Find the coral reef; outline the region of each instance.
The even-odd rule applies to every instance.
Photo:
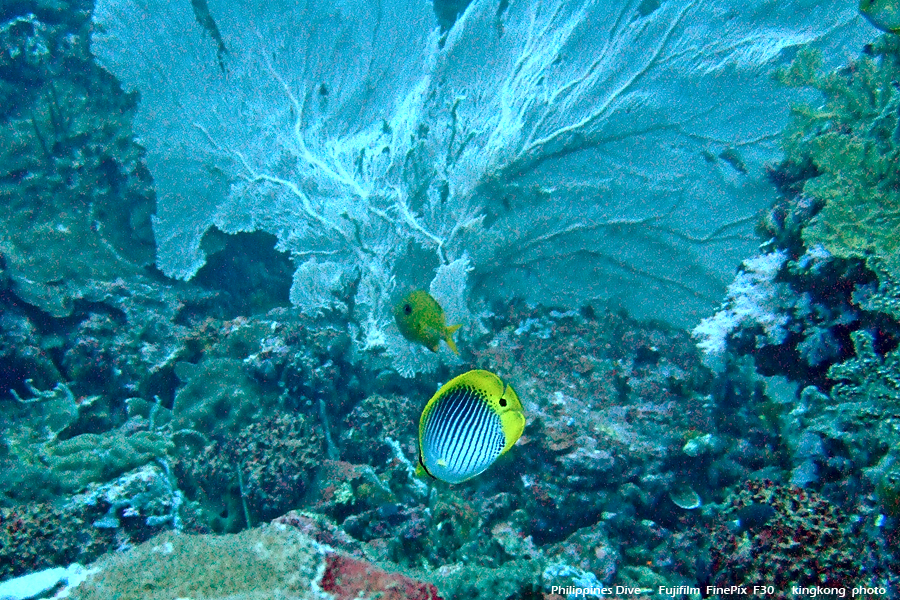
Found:
[[[855,560],[874,574],[895,560],[896,521],[893,496],[900,427],[896,419],[900,382],[897,360],[900,331],[897,236],[898,204],[896,162],[900,145],[896,133],[898,125],[896,84],[900,47],[897,37],[888,34],[865,48],[863,54],[840,70],[821,72],[816,52],[804,51],[779,76],[785,84],[810,88],[821,102],[795,106],[792,124],[785,132],[786,159],[769,172],[782,196],[760,225],[760,233],[769,239],[762,245],[764,255],[785,257],[774,276],[745,285],[744,297],[775,299],[763,306],[762,317],[728,328],[734,297],[697,333],[708,349],[723,351],[725,373],[732,373],[749,355],[753,367],[766,376],[785,376],[796,385],[757,407],[769,433],[774,434],[785,481],[803,488],[804,493],[816,493],[860,523],[858,538],[868,550]],[[766,335],[765,323],[779,323],[781,336]],[[770,470],[765,476],[783,477],[782,469]]]
[[[133,431],[126,428],[111,429],[102,433],[80,433],[67,438],[64,434],[70,431],[87,415],[96,415],[92,406],[93,399],[75,398],[65,384],[59,384],[52,390],[42,392],[29,383],[33,397],[0,404],[0,416],[5,422],[4,455],[0,461],[0,470],[3,474],[0,503],[13,504],[32,501],[45,502],[57,500],[59,496],[82,491],[89,483],[106,482],[128,471],[142,466],[166,455],[170,447],[169,439],[157,431]]]
[[[6,389],[18,389],[24,394],[23,384],[26,378],[31,380],[32,385],[42,389],[48,389],[64,379],[50,355],[50,344],[42,344],[35,324],[23,314],[12,311],[7,307],[0,314],[0,381],[6,384]]]
[[[900,338],[900,315],[896,310],[896,283],[900,278],[900,249],[896,245],[900,206],[895,165],[900,147],[896,136],[898,95],[894,85],[900,65],[900,43],[894,34],[879,38],[846,67],[826,73],[820,70],[820,55],[812,50],[801,51],[790,67],[778,73],[783,83],[815,90],[822,103],[795,105],[791,124],[784,133],[785,161],[770,170],[772,180],[784,194],[761,225],[760,233],[771,238],[764,246],[766,257],[782,256],[779,266],[763,278],[739,274],[723,310],[695,331],[710,358],[721,354],[725,345],[735,354],[751,354],[763,374],[782,374],[829,390],[834,383],[828,368],[854,355],[853,331],[877,332],[879,354],[895,348]],[[752,308],[750,319],[737,319],[743,306]]]
[[[104,484],[92,484],[85,493],[76,495],[59,507],[49,504],[26,504],[0,508],[0,578],[19,575],[41,568],[68,565],[73,562],[88,563],[113,550],[123,551],[166,529],[182,529],[182,510],[180,493],[173,489],[168,477],[158,466],[145,466]]]
[[[342,457],[351,462],[364,462],[375,465],[383,464],[393,457],[393,450],[387,440],[404,441],[404,452],[410,455],[416,454],[417,448],[414,443],[418,434],[418,421],[422,408],[408,395],[392,395],[384,396],[376,394],[365,398],[352,409],[344,419],[340,441]]]
[[[115,547],[113,531],[95,529],[72,511],[57,509],[48,504],[30,504],[0,508],[0,576],[1,580],[46,568],[78,562],[87,562],[95,559],[105,552]]]
[[[733,283],[729,285],[727,299],[721,310],[713,316],[703,320],[692,332],[695,337],[699,338],[698,347],[704,351],[705,357],[712,366],[719,368],[726,349],[726,338],[738,328],[760,328],[762,332],[755,344],[756,348],[771,345],[781,345],[787,336],[785,327],[789,320],[785,304],[792,301],[786,284],[774,281],[788,258],[785,252],[776,251],[744,261]]]
[[[715,432],[717,426],[711,408],[712,380],[699,363],[697,351],[687,334],[658,325],[639,324],[617,314],[588,315],[541,310],[514,312],[485,350],[477,354],[477,364],[511,378],[524,401],[529,421],[519,454],[509,461],[512,470],[501,480],[520,478],[522,488],[513,488],[530,520],[527,532],[540,544],[560,541],[578,529],[595,523],[603,512],[619,512],[625,497],[642,499],[636,510],[650,514],[649,509],[692,470],[710,467],[711,457],[692,458],[681,450],[690,435]],[[728,435],[716,457],[723,455],[736,440]],[[642,490],[639,494],[624,491],[635,487]]]
[[[189,429],[202,432],[213,437],[232,435],[244,424],[260,416],[260,412],[271,408],[271,403],[259,402],[260,386],[245,371],[241,360],[230,358],[205,358],[198,366],[184,361],[176,364],[175,372],[183,384],[176,393],[172,407],[174,428],[179,429]]]
[[[126,431],[117,430],[103,434],[85,433],[67,440],[58,441],[45,447],[47,464],[62,491],[69,493],[81,491],[90,483],[109,481],[127,471],[146,464],[159,457],[165,456],[169,442],[164,436],[154,432],[139,431],[129,435]]]
[[[856,262],[838,261],[820,247],[809,250],[791,247],[798,235],[796,231],[782,242],[766,244],[766,253],[744,262],[743,269],[729,287],[729,296],[715,315],[703,320],[692,332],[704,354],[704,362],[718,372],[727,371],[729,361],[740,355],[752,356],[759,371],[765,375],[782,375],[820,385],[826,383],[828,366],[851,355],[849,332],[864,322],[873,322],[862,311],[855,300],[857,287],[870,285],[875,277]]]
[[[542,561],[519,559],[509,561],[496,568],[489,568],[475,564],[455,564],[443,566],[431,576],[443,597],[456,599],[461,598],[476,600],[492,600],[498,598],[521,598],[525,599],[540,598]]]
[[[871,46],[860,60],[830,75],[816,72],[813,55],[802,53],[781,79],[825,94],[822,107],[797,107],[784,162],[769,170],[782,195],[759,228],[766,241],[741,267],[719,311],[690,335],[660,322],[643,322],[596,305],[567,310],[515,300],[455,307],[458,312],[483,311],[465,322],[458,363],[412,351],[400,361],[395,339],[379,338],[383,324],[352,319],[377,314],[388,290],[369,285],[385,273],[319,280],[317,289],[294,288],[294,296],[333,291],[310,315],[287,307],[291,260],[270,234],[206,232],[201,245],[208,262],[191,283],[168,281],[150,267],[149,220],[154,200],[145,166],[127,125],[133,101],[90,64],[85,47],[88,6],[77,0],[20,16],[4,14],[0,40],[0,195],[5,236],[0,247],[0,578],[99,557],[93,578],[72,593],[77,597],[338,598],[552,598],[552,586],[731,584],[762,576],[774,585],[855,583],[854,568],[895,590],[900,522],[900,347],[900,289],[896,241],[896,173],[886,171],[896,158],[898,41],[886,37]],[[442,383],[466,368],[488,368],[514,385],[529,420],[522,440],[485,475],[455,486],[414,476],[420,409]],[[457,260],[435,270],[458,300],[470,293],[468,269],[484,255]],[[737,151],[722,150],[707,160],[747,170]],[[301,282],[329,273],[322,262],[299,272]],[[449,25],[457,3],[435,5]],[[483,266],[470,283],[484,286],[489,277]],[[14,71],[22,77],[22,89],[3,78]],[[397,252],[427,255],[416,243]]]
[[[564,564],[593,574],[602,582],[612,582],[622,560],[618,547],[610,538],[606,524],[601,522],[585,528],[579,529],[563,541],[548,547],[546,553],[549,560],[556,564]]]
[[[831,504],[814,492],[791,486],[777,485],[770,481],[749,482],[732,499],[723,513],[724,518],[736,519],[731,529],[724,525],[720,526],[710,541],[711,567],[714,584],[723,587],[764,582],[775,587],[775,598],[791,598],[790,586],[853,587],[859,575],[858,557],[864,550],[850,520]]]
[[[142,542],[165,529],[182,530],[182,497],[180,492],[174,488],[168,473],[158,466],[147,465],[104,484],[92,484],[86,492],[73,496],[66,505],[67,510],[79,515],[95,528],[115,531],[118,551],[127,549],[133,544]]]
[[[253,421],[241,428],[236,434],[217,439],[200,449],[188,447],[174,464],[180,487],[190,495],[201,498],[201,505],[211,527],[217,531],[233,531],[251,524],[269,520],[299,506],[324,456],[323,436],[301,416],[284,414]]]
[[[439,39],[433,6],[408,0],[394,8],[402,20],[365,2],[332,2],[324,11],[337,19],[298,36],[283,24],[319,21],[323,10],[293,3],[209,4],[205,21],[187,4],[101,0],[93,12],[92,53],[141,101],[133,123],[147,149],[147,163],[157,183],[157,266],[170,277],[190,280],[206,262],[205,234],[214,226],[226,232],[264,231],[278,238],[278,250],[289,252],[295,267],[290,301],[311,315],[333,310],[344,313],[357,351],[389,353],[398,372],[430,372],[443,357],[411,354],[390,319],[391,296],[408,286],[438,288],[475,324],[469,300],[505,301],[513,295],[574,308],[591,301],[611,301],[643,317],[655,317],[682,325],[693,322],[721,294],[723,278],[754,244],[751,217],[771,200],[760,167],[784,121],[786,104],[799,94],[774,84],[768,75],[804,42],[832,51],[870,39],[873,33],[847,4],[804,1],[782,12],[761,1],[729,15],[732,26],[719,28],[720,5],[682,1],[575,5],[557,0],[543,8],[497,0],[471,4],[448,37]],[[169,66],[164,77],[145,57],[154,56]],[[833,19],[820,19],[813,8],[832,11]],[[210,43],[210,22],[216,23],[216,43]],[[318,56],[316,62],[297,61],[306,53]]]
[[[43,21],[34,14],[19,15],[0,25],[0,42],[4,75],[0,89],[3,109],[0,114],[0,222],[5,233],[0,242],[8,286],[21,299],[55,317],[72,315],[77,300],[93,295],[94,285],[123,277],[139,281],[142,267],[153,262],[154,249],[150,218],[155,206],[149,175],[142,161],[142,151],[133,141],[129,123],[134,98],[118,92],[119,86],[92,61],[87,42],[90,8],[72,1],[58,11],[68,18]]]
[[[830,379],[837,382],[831,390],[832,400],[842,403],[866,401],[885,407],[895,407],[900,405],[900,350],[895,349],[880,356],[875,350],[873,335],[865,330],[858,330],[851,334],[855,356],[843,362],[831,366],[828,374]]]
[[[474,357],[475,364],[507,376],[525,401],[529,421],[524,438],[507,459],[492,467],[494,474],[456,487],[433,482],[431,492],[423,495],[408,479],[415,448],[415,417],[429,394],[420,394],[418,411],[406,393],[401,397],[369,396],[347,414],[336,437],[339,454],[358,463],[324,461],[314,488],[316,511],[328,514],[373,557],[407,566],[431,565],[439,591],[453,589],[457,597],[491,597],[486,589],[507,589],[523,595],[541,589],[541,575],[551,559],[563,570],[604,583],[625,580],[636,585],[689,581],[695,570],[690,556],[700,540],[687,534],[702,515],[690,516],[695,506],[725,498],[721,487],[741,480],[765,464],[765,454],[774,451],[775,442],[753,409],[761,400],[749,376],[720,387],[699,362],[697,350],[687,334],[655,324],[642,324],[616,314],[570,313],[518,305],[492,320],[492,331]],[[754,445],[744,440],[748,433],[714,413],[724,406],[755,424]],[[651,546],[621,551],[629,539],[643,539]],[[516,572],[517,584],[503,580],[504,573]],[[463,582],[462,572],[486,583]],[[675,503],[672,498],[690,497],[690,502]]]

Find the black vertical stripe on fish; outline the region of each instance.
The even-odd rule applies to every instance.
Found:
[[[455,414],[449,415],[444,427],[445,443],[445,450],[443,454],[444,459],[456,452],[458,446],[468,424],[473,419],[473,407],[471,390],[463,389],[459,393],[459,407]]]
[[[489,438],[493,432],[493,425],[492,420],[493,416],[486,405],[482,402],[479,407],[479,421],[475,430],[477,436],[471,441],[470,445],[469,458],[464,465],[460,465],[460,472],[471,472],[477,469],[480,464],[484,463],[488,453]],[[493,458],[488,459],[491,463]]]
[[[432,410],[426,428],[425,435],[425,439],[431,443],[433,448],[437,453],[442,454],[446,451],[447,438],[443,438],[438,435],[438,431],[442,428],[442,424],[450,422],[457,418],[456,415],[461,409],[463,402],[463,396],[456,391],[449,395]]]
[[[451,442],[449,448],[444,457],[453,470],[457,470],[460,456],[465,450],[469,444],[473,429],[478,420],[479,415],[478,406],[479,401],[471,394],[467,394],[464,410],[461,416],[458,420],[458,425],[449,436]]]
[[[472,408],[471,401],[467,401],[458,414],[459,415],[454,423],[446,423],[443,432],[446,439],[444,445],[446,450],[438,455],[438,460],[442,459],[446,464],[442,466],[448,470],[455,472],[458,467],[458,456],[466,444],[466,432],[469,428],[476,415]]]
[[[447,397],[446,401],[439,403],[433,412],[426,430],[426,439],[438,456],[445,456],[453,439],[454,431],[446,432],[448,426],[459,426],[460,414],[465,410],[465,395],[455,391]]]
[[[481,397],[472,400],[471,407],[472,417],[465,429],[459,437],[459,441],[453,455],[454,472],[465,473],[469,472],[467,465],[474,459],[478,461],[483,460],[482,448],[479,444],[479,440],[484,438],[485,428],[487,424],[487,408]]]
[[[476,401],[473,397],[471,390],[464,388],[457,392],[458,403],[458,407],[456,411],[448,414],[446,420],[442,421],[442,426],[443,442],[440,449],[440,456],[446,459],[454,453],[459,445],[460,441],[463,437],[466,426],[472,420],[474,404]]]
[[[442,443],[438,433],[441,423],[446,422],[449,413],[455,412],[458,407],[458,398],[452,396],[447,398],[445,402],[438,403],[430,413],[426,425],[423,440],[425,444],[436,452],[441,452],[442,448],[439,447]]]
[[[459,426],[460,417],[463,413],[465,406],[463,390],[454,390],[447,395],[435,407],[429,416],[424,439],[424,445],[426,449],[426,454],[437,460],[446,455],[453,439],[454,432]],[[432,468],[437,466],[432,464]]]
[[[452,456],[452,469],[456,472],[463,472],[463,462],[471,458],[476,448],[474,438],[478,433],[482,425],[482,413],[478,406],[474,403],[471,407],[471,418],[464,430],[461,432]]]

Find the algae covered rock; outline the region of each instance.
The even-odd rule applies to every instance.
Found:
[[[244,371],[242,361],[230,358],[208,359],[198,365],[182,362],[176,364],[175,373],[184,384],[176,394],[173,407],[175,429],[186,428],[212,435],[236,433],[242,424],[249,422],[262,405],[259,386]]]
[[[198,502],[200,516],[214,531],[233,532],[241,528],[277,517],[294,508],[298,508],[324,458],[323,437],[316,427],[300,415],[283,414],[251,422],[240,429],[237,434],[217,438],[204,445],[190,445],[201,439],[198,435],[178,437],[180,443],[173,469],[180,486],[190,500]]]
[[[147,600],[170,600],[174,598],[203,598],[208,600],[240,597],[246,600],[307,599],[326,599],[330,597],[316,590],[317,575],[325,554],[323,547],[294,530],[272,526],[246,531],[239,535],[191,535],[164,533],[124,554],[109,555],[94,565],[100,570],[70,594],[73,599],[94,600],[136,598]]]
[[[265,600],[350,600],[358,598],[380,598],[384,600],[442,600],[434,586],[400,574],[382,569],[364,560],[346,556],[318,543],[291,526],[270,525],[233,535],[188,535],[167,532],[126,553],[107,556],[93,565],[95,571],[89,579],[69,593],[74,600],[132,599],[167,600],[174,598]]]

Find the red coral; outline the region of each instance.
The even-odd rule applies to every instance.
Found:
[[[334,594],[336,600],[352,600],[361,596],[371,597],[377,595],[382,600],[441,600],[434,585],[420,582],[399,574],[386,572],[364,561],[337,554],[329,554],[326,558],[326,569],[320,584],[323,591]]]

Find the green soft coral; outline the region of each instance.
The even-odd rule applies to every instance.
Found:
[[[900,149],[900,90],[897,83],[900,78],[900,37],[886,35],[872,46],[870,54],[834,73],[821,74],[819,54],[811,50],[801,52],[790,68],[779,73],[779,77],[786,85],[811,87],[823,94],[825,102],[818,106],[804,105],[793,107],[794,118],[785,135],[785,149],[789,160],[797,164],[813,164],[818,175],[806,181],[803,192],[824,202],[823,208],[802,234],[808,248],[820,244],[834,255],[843,258],[877,259],[894,279],[900,278]]]

